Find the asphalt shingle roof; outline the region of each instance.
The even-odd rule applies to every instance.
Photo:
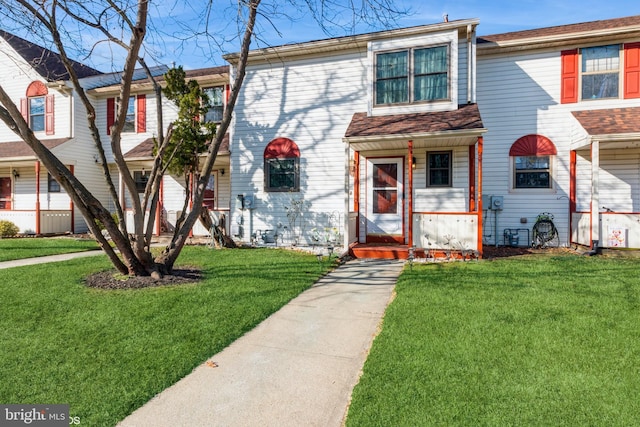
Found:
[[[478,36],[477,43],[497,43],[516,40],[542,37],[561,36],[569,34],[603,30],[607,30],[640,25],[640,15],[620,18],[557,26],[497,34],[492,35]]]
[[[61,57],[59,54],[28,41],[0,29],[0,36],[28,63],[44,78],[50,81],[65,80],[69,80],[69,75],[63,64]],[[72,60],[72,65],[79,79],[80,78],[101,74],[101,72],[78,62]]]
[[[8,142],[0,143],[0,159],[24,157],[35,156],[34,151],[23,141],[14,141]],[[60,138],[58,139],[49,139],[40,141],[50,150],[70,140],[72,138]]]
[[[344,137],[361,137],[372,136],[429,133],[462,130],[478,130],[484,128],[477,104],[463,104],[456,110],[451,111],[375,116],[368,116],[365,112],[355,113]]]
[[[141,159],[145,158],[152,159],[153,155],[154,142],[153,138],[148,138],[132,149],[125,153],[124,158],[127,159]],[[230,135],[226,134],[223,139],[218,154],[229,154],[229,136]]]
[[[620,108],[595,110],[575,111],[572,113],[586,131],[591,135],[625,134],[630,133],[640,133],[640,107],[631,107],[629,108]]]

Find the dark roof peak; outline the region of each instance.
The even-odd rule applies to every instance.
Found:
[[[61,56],[59,54],[28,41],[5,31],[0,30],[0,36],[32,67],[44,78],[48,81],[69,80],[69,75],[63,64]],[[101,72],[78,62],[71,60],[73,68],[79,78],[102,74]]]

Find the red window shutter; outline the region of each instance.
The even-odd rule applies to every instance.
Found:
[[[107,135],[111,135],[111,128],[113,125],[115,121],[115,98],[108,98],[107,101]]]
[[[640,42],[630,43],[624,45],[624,98],[640,98]]]
[[[142,94],[137,96],[137,132],[139,133],[146,132],[146,95]]]
[[[20,101],[20,111],[26,123],[29,124],[28,103],[28,99],[26,98],[21,98]]]
[[[578,66],[578,50],[577,49],[562,51],[561,54],[561,104],[570,103],[574,103],[578,101],[578,79],[579,75]]]
[[[55,133],[54,110],[55,110],[54,99],[54,95],[52,94],[50,95],[46,95],[45,100],[45,130],[47,135],[52,135]]]

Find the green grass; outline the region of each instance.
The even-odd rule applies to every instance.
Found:
[[[635,426],[640,418],[640,274],[637,260],[568,256],[538,256],[490,261],[414,266],[413,271],[405,270],[397,285],[397,296],[387,310],[381,333],[376,339],[359,385],[355,388],[346,426],[425,426],[432,425],[495,426],[516,425],[539,426]]]
[[[0,262],[19,259],[45,256],[50,255],[77,252],[99,249],[98,244],[93,240],[79,240],[68,238],[0,238]]]
[[[137,290],[105,291],[86,288],[81,280],[90,273],[110,268],[107,259],[101,256],[51,264],[0,270],[0,403],[70,403],[70,415],[80,418],[82,426],[113,426],[153,396],[189,373],[208,358],[224,348],[312,284],[321,274],[315,255],[276,250],[212,250],[201,247],[186,247],[179,260],[182,265],[195,265],[203,268],[205,278],[201,283]]]

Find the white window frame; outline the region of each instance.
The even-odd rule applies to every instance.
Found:
[[[27,108],[28,120],[29,128],[34,132],[45,132],[47,127],[46,123],[47,103],[46,95],[40,95],[36,96],[32,96],[27,98]],[[42,114],[32,114],[32,101],[37,100],[42,100]],[[33,122],[34,117],[42,117],[42,129],[34,129]]]
[[[458,31],[455,29],[448,31],[436,32],[417,36],[387,40],[376,40],[368,43],[368,82],[367,86],[368,114],[373,116],[382,115],[429,112],[450,111],[458,108],[459,85],[458,81],[459,55],[458,50],[459,40]],[[376,76],[375,61],[378,53],[435,47],[447,45],[449,49],[449,68],[448,72],[449,88],[449,99],[433,101],[422,101],[414,103],[375,105],[375,92]]]
[[[545,154],[544,155],[518,156],[509,156],[509,193],[532,194],[553,194],[557,193],[555,173],[557,169],[556,165],[557,161],[557,155]],[[550,184],[550,188],[516,188],[515,176],[516,170],[516,157],[549,157],[549,164]]]
[[[624,56],[623,51],[623,45],[619,43],[614,43],[612,44],[588,46],[580,48],[578,62],[579,60],[579,96],[581,101],[593,101],[602,100],[621,99],[623,92],[624,78],[623,71],[624,67],[623,60]],[[618,66],[617,70],[613,70],[585,71],[583,65],[583,52],[586,50],[596,48],[607,47],[609,46],[616,46],[618,49]],[[605,97],[587,98],[583,97],[583,77],[585,76],[605,74],[614,74],[615,72],[618,76],[617,96],[613,97]]]
[[[202,89],[205,93],[208,91],[216,89],[221,89],[221,93],[222,101],[221,105],[215,107],[221,107],[222,111],[221,110],[220,120],[209,120],[208,115],[209,117],[209,112],[205,115],[204,120],[206,122],[210,121],[214,123],[220,123],[223,117],[225,108],[226,107],[225,98],[225,86],[223,85],[219,85],[215,86],[209,86]]]

